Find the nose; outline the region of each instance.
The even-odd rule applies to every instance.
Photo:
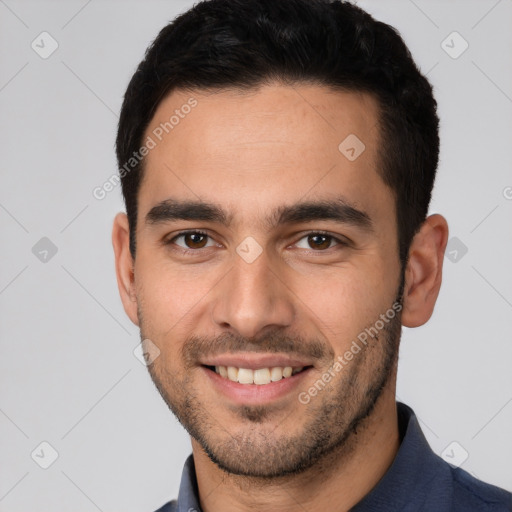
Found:
[[[216,325],[223,330],[231,330],[247,338],[257,337],[265,331],[289,327],[292,323],[295,313],[295,308],[293,302],[293,293],[286,283],[282,267],[280,276],[279,262],[272,263],[264,251],[254,262],[249,263],[237,255],[234,256],[233,266],[216,289],[215,301],[212,312],[212,318]]]

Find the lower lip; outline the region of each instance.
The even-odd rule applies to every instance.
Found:
[[[296,374],[268,384],[259,385],[255,384],[241,384],[230,380],[205,367],[200,368],[212,382],[215,388],[234,402],[241,405],[261,405],[283,397],[295,390],[298,396],[297,390],[311,369],[310,367]]]

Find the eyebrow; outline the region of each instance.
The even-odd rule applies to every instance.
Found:
[[[311,222],[318,220],[330,220],[342,224],[354,226],[368,232],[373,232],[373,223],[370,216],[364,211],[357,208],[349,203],[343,198],[338,198],[301,202],[291,205],[279,206],[268,216],[263,220],[264,227],[270,230],[278,226]],[[207,221],[217,223],[229,227],[233,219],[233,215],[228,213],[218,204],[200,201],[185,201],[169,198],[151,208],[145,219],[146,224],[154,225],[178,220],[201,221]]]

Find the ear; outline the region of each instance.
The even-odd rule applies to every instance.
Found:
[[[138,321],[134,274],[134,262],[129,249],[129,237],[130,235],[127,215],[123,213],[118,213],[114,219],[112,235],[112,240],[115,256],[115,263],[118,288],[125,312],[135,325],[139,325]]]
[[[413,239],[409,252],[409,259],[405,273],[405,283],[403,301],[402,324],[407,327],[418,327],[427,322],[432,315],[439,292],[442,280],[442,269],[448,237],[448,225],[446,219],[437,213],[430,216],[425,220],[420,229]]]

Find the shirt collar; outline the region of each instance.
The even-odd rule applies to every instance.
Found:
[[[177,502],[176,512],[202,512],[199,506],[198,489],[194,462],[192,453],[186,460],[182,474],[179,490]]]
[[[448,465],[444,464],[442,460],[433,453],[419,426],[418,420],[411,408],[397,401],[398,420],[401,442],[399,449],[392,464],[386,473],[374,488],[353,508],[351,512],[367,512],[406,511],[406,505],[413,503],[427,503],[436,497],[429,496],[429,490],[435,487],[437,495],[446,495],[449,491],[450,478]],[[176,512],[201,512],[199,505],[198,490],[193,457],[191,454],[186,460],[182,475],[178,496]],[[439,503],[438,512],[444,512],[450,510]]]
[[[399,449],[391,466],[374,488],[356,506],[352,508],[350,512],[368,512],[407,511],[409,506],[416,510],[419,504],[426,507],[434,505],[433,511],[444,512],[449,510],[451,477],[449,466],[432,451],[419,425],[418,419],[411,408],[397,401],[398,420],[401,442]],[[437,496],[432,496],[431,491],[435,487]],[[443,501],[437,501],[442,495]]]

